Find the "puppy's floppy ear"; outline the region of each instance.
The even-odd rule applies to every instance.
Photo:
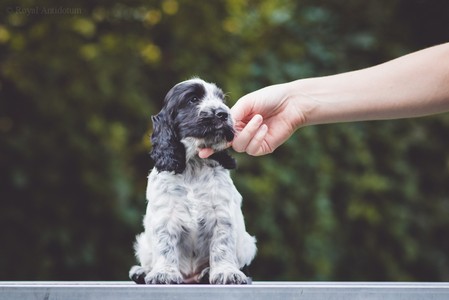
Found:
[[[168,171],[178,173],[182,173],[186,167],[186,154],[184,145],[179,140],[170,118],[165,111],[161,111],[156,116],[152,116],[153,126],[153,133],[151,137],[152,149],[150,155],[155,164],[155,168],[159,171]]]

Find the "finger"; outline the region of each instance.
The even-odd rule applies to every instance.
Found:
[[[246,152],[251,155],[255,156],[264,154],[263,151],[262,145],[268,132],[268,127],[266,124],[262,124],[248,145],[246,149]]]
[[[242,130],[234,139],[232,145],[235,151],[240,152],[244,152],[246,149],[248,145],[259,129],[259,128],[262,124],[264,118],[260,115],[255,115]]]

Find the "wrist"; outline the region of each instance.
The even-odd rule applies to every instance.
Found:
[[[372,112],[364,105],[367,95],[356,97],[354,95],[361,95],[351,85],[356,79],[355,72],[350,72],[339,75],[302,79],[291,82],[291,91],[294,101],[303,115],[303,126],[332,123],[363,120],[369,119]]]
[[[313,86],[314,86],[313,79],[301,79],[286,83],[286,97],[290,103],[291,102],[295,112],[296,117],[295,120],[296,124],[296,128],[303,127],[311,125],[319,124],[318,117],[318,112],[321,106],[320,102],[317,97],[318,96],[313,94],[315,93]]]

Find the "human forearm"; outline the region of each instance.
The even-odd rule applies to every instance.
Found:
[[[244,96],[232,107],[232,114],[236,124],[236,134],[232,146],[237,152],[246,152],[252,155],[263,155],[272,152],[290,137],[297,128],[315,124],[414,117],[449,111],[449,43],[410,54],[374,67],[326,77],[303,79],[287,83],[269,86]],[[212,152],[203,150],[200,157],[207,157]]]
[[[293,101],[297,101],[303,115],[303,122],[300,126],[326,123],[400,118],[422,116],[449,110],[449,43],[410,54],[374,67],[331,76],[300,80],[286,84]]]

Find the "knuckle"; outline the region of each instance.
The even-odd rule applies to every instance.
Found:
[[[240,152],[245,152],[246,148],[246,144],[245,146],[244,143],[238,141],[237,142],[235,138],[234,140],[231,146],[232,146],[233,149],[237,152],[242,153]]]

